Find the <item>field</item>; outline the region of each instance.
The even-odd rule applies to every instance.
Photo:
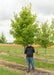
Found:
[[[24,48],[22,47],[6,47],[0,46],[0,59],[3,60],[14,63],[22,65],[24,65],[24,57],[23,59],[24,53]],[[49,62],[37,60],[34,60],[35,68],[42,68],[46,70],[49,70],[54,71],[54,61],[53,62]],[[36,54],[36,58],[40,58],[38,59],[42,58],[40,59],[45,59],[45,49],[43,48],[35,48],[35,52],[39,51],[38,52],[38,54]],[[47,48],[46,55],[47,53],[47,60],[54,60],[54,51],[53,47],[52,49],[48,48],[50,49]],[[16,74],[20,75],[24,75],[24,73],[21,74],[21,73],[14,72],[6,69],[0,68],[0,73],[2,73],[2,70],[4,74],[1,75],[6,75],[6,73],[9,73],[7,75],[11,75],[9,74],[14,75],[18,75]],[[27,66],[27,60],[25,65]],[[19,56],[20,57],[15,57],[15,56]],[[10,55],[15,55],[13,56]]]
[[[4,52],[8,54],[18,55],[22,55],[23,57],[24,53],[24,48],[22,47],[0,47],[0,50],[3,50],[1,51],[0,52],[4,51],[2,52],[6,51]],[[35,48],[35,52],[37,52],[37,50],[39,55],[36,54],[36,57],[43,58],[45,58],[44,53],[45,55],[45,49],[43,48]],[[54,49],[47,49],[46,51],[47,59],[54,59]],[[15,53],[18,52],[20,53]],[[9,51],[9,52],[8,53],[8,51]]]
[[[0,68],[0,75],[25,75],[21,73],[13,72],[13,71],[2,68]]]

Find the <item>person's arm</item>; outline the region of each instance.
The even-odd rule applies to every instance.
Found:
[[[24,59],[26,59],[26,54],[24,54]]]
[[[35,49],[33,47],[33,58],[35,58]]]
[[[35,58],[35,53],[33,53],[33,58]]]

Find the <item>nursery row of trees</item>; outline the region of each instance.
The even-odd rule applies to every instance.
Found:
[[[22,9],[19,14],[15,14],[14,12],[14,20],[11,20],[11,25],[12,29],[10,30],[10,34],[13,35],[13,36],[15,39],[14,43],[21,44],[24,46],[26,46],[28,42],[31,42],[31,44],[36,43],[36,44],[40,44],[42,46],[46,48],[49,46],[54,44],[54,18],[53,18],[50,26],[48,23],[48,21],[47,21],[43,23],[39,26],[39,22],[37,20],[37,15],[36,14],[32,14],[31,11],[31,3],[29,6],[23,7],[22,8]]]
[[[27,46],[28,42],[32,43],[30,44],[36,43],[34,44],[38,44],[45,48],[45,55],[46,53],[46,48],[49,46],[54,45],[54,17],[52,20],[51,24],[48,24],[48,21],[45,22],[40,25],[39,26],[39,21],[37,21],[37,15],[36,14],[32,14],[31,11],[31,2],[30,5],[23,7],[22,8],[22,9],[19,13],[19,14],[14,13],[14,20],[11,20],[11,25],[12,29],[10,30],[10,34],[13,35],[13,36],[15,39],[14,43],[20,44],[24,46],[24,47]]]
[[[24,45],[22,46],[26,47],[29,41],[31,44],[35,44],[33,43],[38,44],[45,48],[45,55],[46,53],[46,48],[49,46],[54,45],[54,18],[52,18],[52,20],[51,24],[47,23],[49,22],[47,21],[43,23],[42,22],[40,26],[39,24],[40,24],[38,20],[37,22],[37,15],[36,14],[32,14],[31,11],[31,2],[30,5],[23,7],[22,8],[22,9],[19,13],[19,14],[14,13],[14,20],[11,20],[11,25],[12,29],[10,30],[10,34],[13,35],[14,39],[15,37],[14,43]],[[3,33],[2,34],[0,37],[0,43],[6,43],[7,42],[5,37]]]

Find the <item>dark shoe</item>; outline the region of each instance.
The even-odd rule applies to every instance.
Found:
[[[28,74],[30,71],[31,70],[27,70]]]

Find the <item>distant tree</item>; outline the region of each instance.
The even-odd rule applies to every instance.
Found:
[[[52,37],[53,33],[51,27],[47,22],[47,21],[41,25],[40,28],[40,29],[36,35],[37,37],[35,39],[38,44],[45,48],[45,58],[46,56],[46,48],[52,45],[53,45],[53,38],[52,40],[53,36]]]
[[[7,43],[6,37],[5,36],[3,32],[2,33],[0,37],[0,43]]]
[[[11,20],[11,25],[12,29],[10,30],[10,34],[13,35],[13,36],[15,39],[14,43],[20,44],[24,46],[24,47],[27,46],[27,45],[29,41],[32,45],[34,42],[34,37],[36,32],[37,34],[38,27],[37,20],[35,24],[35,21],[37,16],[35,15],[37,14],[32,14],[31,11],[31,2],[30,5],[26,6],[27,7],[22,7],[22,9],[19,14],[18,16],[18,14],[14,14],[14,20]]]
[[[53,42],[53,46],[54,44],[54,19],[53,17],[52,19],[51,25],[50,28],[51,26],[51,31],[52,37],[51,38]],[[53,16],[54,17],[54,13]]]

